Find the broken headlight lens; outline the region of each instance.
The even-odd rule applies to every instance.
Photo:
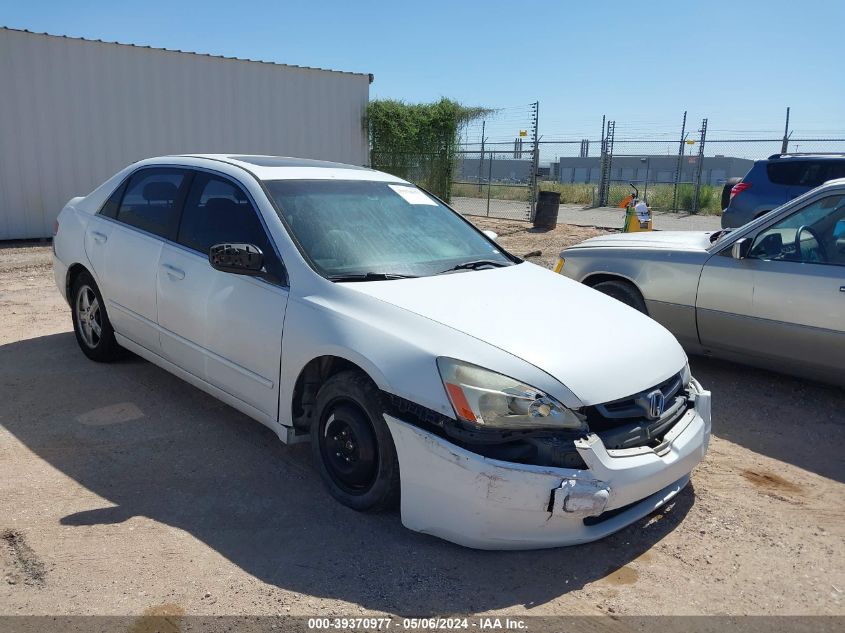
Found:
[[[506,376],[474,365],[449,358],[439,357],[437,363],[447,394],[459,419],[482,428],[501,429],[554,428],[581,429],[585,428],[584,418],[544,392]]]
[[[682,387],[687,388],[691,380],[691,373],[690,368],[688,360],[681,373]]]

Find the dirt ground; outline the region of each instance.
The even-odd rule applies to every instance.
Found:
[[[311,466],[307,445],[283,446],[269,430],[135,356],[109,366],[89,362],[78,349],[71,331],[69,311],[53,285],[48,246],[10,246],[0,249],[0,535],[0,614],[257,614],[358,616],[375,612],[407,616],[483,613],[524,615],[583,614],[845,614],[845,391],[772,373],[693,357],[693,372],[713,394],[713,438],[707,459],[693,472],[692,484],[667,508],[602,541],[578,547],[528,552],[479,552],[404,530],[397,514],[361,515],[339,505],[325,492]],[[562,246],[599,232],[562,226],[550,233],[531,233],[524,224],[490,220],[483,226],[499,231],[503,245],[520,255],[539,248],[543,256],[533,259],[549,266]]]
[[[589,238],[613,232],[606,229],[567,225],[559,225],[551,230],[533,228],[524,221],[507,220],[481,217],[471,219],[479,228],[492,230],[498,234],[497,241],[511,253],[541,266],[553,268],[560,252],[565,247],[579,243]]]

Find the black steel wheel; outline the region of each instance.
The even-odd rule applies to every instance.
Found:
[[[312,455],[315,465],[330,493],[343,504],[360,511],[378,511],[395,505],[399,497],[399,465],[391,434],[384,419],[381,392],[367,375],[358,370],[346,370],[331,377],[323,384],[317,395],[315,410],[316,417],[311,429]]]
[[[336,485],[349,494],[358,494],[370,488],[377,474],[378,466],[378,446],[372,426],[362,411],[352,403],[342,401],[328,408],[321,423],[321,456],[329,474]]]

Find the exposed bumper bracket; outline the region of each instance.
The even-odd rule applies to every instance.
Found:
[[[563,481],[559,487],[552,490],[549,506],[549,510],[553,515],[556,511],[561,511],[570,515],[580,517],[596,516],[604,512],[611,493],[610,487],[602,482],[594,480],[581,480],[569,479]]]

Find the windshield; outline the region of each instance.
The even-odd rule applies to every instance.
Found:
[[[359,276],[364,280],[408,276],[427,276],[457,269],[510,265],[514,261],[454,212],[413,185],[366,181],[314,180],[278,180],[265,182],[289,229],[305,255],[321,275],[335,279]]]

